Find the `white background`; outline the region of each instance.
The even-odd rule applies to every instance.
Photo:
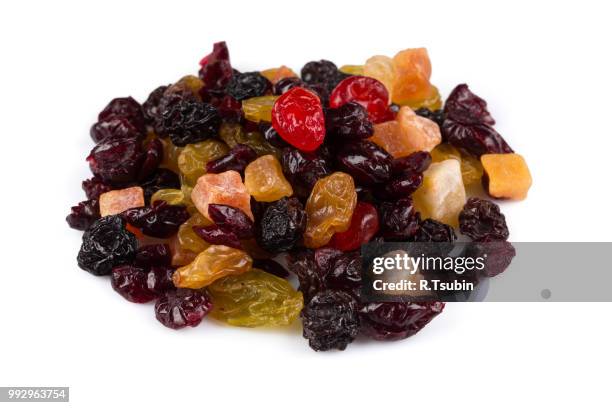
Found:
[[[373,1],[195,2],[108,2],[4,1],[0,6],[0,117],[1,157],[0,231],[2,235],[0,271],[0,386],[71,386],[71,405],[82,407],[135,406],[351,406],[568,406],[610,406],[609,369],[612,364],[611,304],[452,304],[416,337],[394,343],[357,342],[344,352],[316,353],[309,349],[297,326],[281,331],[228,328],[207,320],[195,329],[174,332],[156,322],[151,305],[131,305],[113,292],[107,279],[93,277],[75,266],[81,233],[69,229],[64,220],[70,206],[84,199],[79,182],[90,174],[84,159],[92,145],[87,132],[98,111],[113,97],[131,95],[142,102],[153,88],[197,71],[199,59],[220,39],[228,42],[233,64],[240,70],[262,69],[286,64],[297,70],[308,60],[327,58],[339,64],[360,63],[373,54],[391,55],[403,48],[427,46],[433,63],[433,78],[445,97],[455,84],[464,82],[488,101],[499,131],[529,163],[535,183],[525,202],[502,204],[514,241],[610,241],[610,109],[612,64],[610,54],[611,14],[605,2],[493,2]]]

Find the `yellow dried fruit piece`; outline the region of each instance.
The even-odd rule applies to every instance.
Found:
[[[303,307],[303,294],[292,287],[287,280],[283,279],[259,269],[252,269],[251,271],[235,276],[228,276],[217,280],[206,288],[211,296],[214,306],[210,316],[231,325],[246,327],[271,326],[287,326],[297,319]]]
[[[206,163],[212,160],[215,160],[227,154],[229,150],[227,146],[222,142],[213,139],[209,139],[198,143],[190,144],[184,147],[178,158],[178,166],[182,177],[182,181],[190,186],[194,186],[200,176],[206,173]]]
[[[245,179],[244,183],[249,194],[255,198],[255,200],[262,202],[270,202],[278,200],[284,197],[290,197],[293,193],[292,186],[286,179],[282,171],[281,164],[275,156],[271,155],[266,155],[260,157],[248,164],[245,170]]]
[[[381,55],[376,55],[367,60],[363,68],[363,75],[374,78],[381,82],[385,86],[389,93],[389,103],[393,98],[393,92],[397,74],[393,63],[393,59],[389,57]]]
[[[194,260],[197,255],[197,253],[184,249],[180,244],[177,236],[173,236],[168,242],[172,256],[171,263],[172,266],[182,266],[186,265],[190,263]]]
[[[415,110],[422,108],[426,108],[433,111],[442,108],[442,100],[441,96],[437,87],[431,85],[427,94],[425,97],[417,99],[408,99],[404,101],[403,105],[407,106]]]
[[[304,245],[309,248],[317,248],[327,244],[336,232],[344,232],[349,228],[353,212],[356,206],[357,198],[354,181],[350,175],[342,172],[335,172],[328,176],[320,179],[316,182],[306,203],[307,225],[304,235]]]
[[[196,254],[200,253],[210,246],[207,242],[197,235],[193,230],[192,226],[205,226],[212,225],[212,222],[198,212],[196,212],[184,223],[180,225],[177,235],[179,247],[185,251],[189,251]]]
[[[362,65],[344,65],[339,68],[339,71],[351,75],[365,75],[364,72],[364,66]]]
[[[480,159],[484,170],[485,187],[490,196],[497,198],[505,198],[521,200],[527,197],[527,194],[532,184],[532,178],[526,162],[522,156],[518,154],[512,153],[510,154],[488,154],[482,155]]]
[[[262,133],[258,132],[244,132],[243,128],[237,124],[225,123],[220,127],[219,137],[231,148],[235,147],[238,144],[244,144],[252,148],[257,154],[259,156],[271,154],[280,159],[281,151],[270,144],[266,141]]]
[[[463,183],[459,160],[453,159],[449,159],[436,163],[432,163],[424,173],[423,183],[413,195],[413,199],[416,210],[420,212],[423,219],[430,218],[454,226],[458,226],[458,214],[462,210],[466,200],[466,195]]]
[[[200,90],[204,87],[204,83],[199,77],[192,75],[186,75],[179,80],[174,86],[183,87],[190,90],[195,96],[200,97]]]
[[[251,270],[252,264],[252,258],[245,252],[241,250],[222,245],[211,245],[197,256],[194,261],[189,264],[177,269],[173,275],[173,281],[176,287],[184,288],[199,289],[207,286],[219,279],[229,275],[238,275]]]
[[[482,166],[479,160],[472,156],[460,153],[458,150],[451,145],[446,143],[442,143],[434,148],[431,152],[432,160],[434,162],[440,162],[449,159],[453,159],[460,160],[461,164],[461,171],[464,185],[467,186],[480,182],[483,172]]]
[[[299,77],[296,73],[288,67],[283,64],[281,67],[268,69],[260,72],[262,76],[266,77],[272,84],[275,84],[281,79],[289,77]]]
[[[269,95],[267,96],[263,96],[251,98],[242,101],[242,108],[246,119],[250,121],[258,123],[259,121],[271,122],[271,113],[273,105],[279,96]]]
[[[185,201],[185,195],[182,190],[176,189],[160,189],[153,194],[151,198],[151,203],[158,201],[163,201],[170,205],[184,205]]]
[[[100,195],[99,200],[99,205],[100,215],[103,217],[109,215],[114,215],[119,214],[126,210],[133,208],[145,206],[143,189],[139,187],[124,188],[126,189],[108,191]]]
[[[175,172],[176,173],[180,172],[178,165],[178,158],[183,149],[182,147],[177,147],[168,139],[159,138],[162,143],[163,147],[163,158],[160,167],[166,168]]]

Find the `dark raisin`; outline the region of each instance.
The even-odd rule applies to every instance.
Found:
[[[144,133],[146,129],[145,126],[145,120],[141,105],[131,97],[114,98],[98,115],[98,121],[105,121],[116,118],[123,118],[127,120],[138,129]]]
[[[144,147],[144,157],[142,165],[138,176],[138,180],[142,181],[148,178],[156,171],[160,164],[163,158],[163,145],[160,139],[154,138],[147,143]]]
[[[163,113],[172,109],[175,105],[185,101],[197,103],[201,102],[192,90],[181,87],[171,86],[167,88],[159,102],[157,110],[157,115],[153,123],[154,131],[161,137],[167,137],[168,135],[164,125],[164,120]]]
[[[304,87],[304,82],[300,78],[294,77],[288,77],[280,79],[275,85],[274,83],[273,92],[276,95],[281,95],[291,89],[295,87]]]
[[[320,87],[326,91],[327,95],[335,88],[337,84],[347,77],[350,76],[339,71],[333,62],[326,60],[320,60],[318,61],[312,61],[305,64],[301,71],[301,77],[303,81],[311,87]],[[323,97],[320,99],[328,99]]]
[[[218,94],[224,92],[225,88],[234,74],[230,61],[229,51],[225,42],[218,42],[213,45],[213,49],[212,53],[203,58],[200,64],[202,68],[199,72],[199,75],[208,90]]]
[[[420,116],[431,120],[436,123],[440,127],[442,126],[445,116],[444,117],[444,112],[440,109],[432,111],[427,108],[420,108],[415,111],[415,113]]]
[[[399,175],[406,171],[419,173],[423,173],[430,165],[432,161],[430,153],[423,151],[419,151],[403,157],[394,159],[392,163],[392,167],[394,175]]]
[[[392,202],[383,202],[379,204],[380,223],[382,236],[387,240],[394,241],[401,241],[412,240],[418,231],[420,222],[420,217],[419,213],[414,211],[413,203],[410,198],[403,198]]]
[[[227,85],[226,92],[238,101],[264,95],[271,90],[272,86],[269,80],[258,72],[246,72],[248,73],[243,73],[233,76]]]
[[[171,170],[163,168],[159,168],[153,173],[147,179],[140,183],[140,185],[143,189],[146,203],[149,203],[152,195],[160,189],[180,189],[181,185],[179,176]]]
[[[422,173],[406,171],[402,174],[395,177],[390,181],[382,185],[378,185],[375,191],[377,197],[386,200],[408,197],[418,189],[422,183],[423,179]]]
[[[123,265],[113,268],[111,276],[111,282],[113,289],[127,300],[136,303],[146,303],[157,298],[160,295],[148,287],[148,272],[146,269],[131,265]]]
[[[391,175],[391,170],[392,156],[373,142],[364,140],[348,144],[341,148],[337,156],[338,167],[352,176],[358,184],[366,185],[370,185],[387,182]]]
[[[453,228],[450,226],[432,219],[426,219],[421,221],[419,229],[414,239],[417,242],[454,242],[456,239],[456,235]]]
[[[307,249],[302,249],[304,250],[295,251],[289,254],[288,261],[288,268],[298,279],[299,285],[298,290],[302,292],[306,303],[316,294],[324,289],[324,275],[316,265],[314,257],[314,251]]]
[[[82,187],[88,199],[98,199],[101,194],[113,190],[112,186],[105,183],[100,177],[95,176],[82,182]]]
[[[213,104],[217,109],[221,117],[225,120],[229,122],[236,122],[240,121],[243,115],[242,107],[242,103],[229,95],[223,95],[225,96]]]
[[[136,181],[144,158],[140,142],[135,139],[121,139],[101,143],[94,147],[87,159],[91,170],[93,174],[101,178],[103,181],[113,185],[119,185]]]
[[[446,100],[444,108],[444,115],[453,120],[465,124],[479,124],[494,125],[495,121],[487,109],[487,102],[473,93],[466,84],[461,84],[456,86]]]
[[[141,267],[147,268],[155,266],[170,266],[172,255],[169,246],[166,244],[152,244],[150,245],[146,245],[139,247],[136,253],[134,261],[134,265]]]
[[[223,245],[239,249],[243,248],[236,234],[229,230],[216,225],[210,225],[208,226],[193,226],[192,229],[200,238],[213,245]]]
[[[287,251],[293,248],[300,240],[306,228],[306,214],[302,205],[296,197],[291,198],[283,198],[268,205],[258,225],[257,234],[257,243],[264,249],[273,253],[277,253]]]
[[[189,326],[194,327],[198,325],[204,317],[212,308],[212,303],[207,294],[203,291],[181,288],[169,291],[159,298],[155,305],[155,312],[157,320],[161,322],[164,326],[174,329],[180,329]]]
[[[373,124],[369,119],[367,111],[363,106],[356,102],[349,102],[337,108],[331,108],[327,109],[325,117],[327,136],[345,139],[362,139],[367,138],[373,135]]]
[[[170,137],[173,144],[181,147],[191,143],[199,142],[216,135],[220,125],[221,119],[216,108],[209,104],[196,101],[182,100],[162,112],[162,125],[164,134]]]
[[[79,267],[95,275],[106,275],[110,273],[113,267],[123,264],[131,262],[135,255],[138,243],[135,235],[127,231],[125,222],[120,216],[106,216],[94,222],[83,234],[82,243],[77,259]]]
[[[358,306],[356,301],[347,293],[340,291],[334,291],[328,290],[315,295],[305,307],[301,315],[303,323],[303,334],[305,338],[309,340],[310,347],[316,351],[324,351],[333,349],[344,350],[356,337],[359,331],[359,325]]]
[[[362,306],[359,312],[361,319],[361,332],[367,336],[377,340],[400,340],[406,338],[415,334],[428,324],[434,317],[441,313],[444,308],[444,302],[387,302],[381,303],[378,302],[374,303],[368,303]]]
[[[184,206],[169,205],[164,201],[156,201],[149,206],[134,208],[124,211],[121,215],[127,222],[136,227],[141,229],[144,234],[152,237],[163,238],[167,238],[175,234],[180,226],[189,219],[190,215]]]
[[[257,158],[257,153],[250,147],[244,144],[236,144],[226,155],[218,159],[207,162],[206,167],[207,173],[221,173],[230,170],[234,170],[239,172],[243,172],[247,165],[252,161]]]
[[[503,241],[507,240],[509,233],[504,214],[503,216],[498,205],[488,200],[472,197],[467,202],[459,215],[460,232],[473,240],[478,242],[497,241]]]
[[[159,117],[161,113],[159,107],[161,100],[169,86],[160,86],[152,91],[149,95],[147,99],[143,104],[142,107],[145,119],[147,123],[153,125],[154,123]]]
[[[312,153],[308,153],[292,148],[285,148],[282,153],[281,160],[284,174],[291,183],[295,194],[300,197],[308,197],[309,194],[317,180],[331,173],[330,161],[319,151]]]
[[[331,266],[325,276],[325,286],[331,289],[342,290],[353,294],[358,297],[361,286],[362,266],[360,252],[350,252],[348,253],[342,253],[333,259]]]
[[[493,277],[499,275],[507,269],[516,255],[516,250],[510,242],[504,241],[496,241],[490,242],[475,243],[468,246],[465,255],[475,259],[479,257],[485,258],[485,265],[484,270],[481,271],[481,275],[489,277]]]
[[[127,139],[131,138],[134,139],[141,139],[144,137],[144,133],[125,118],[116,117],[94,123],[90,129],[90,135],[93,141],[97,143],[114,140]]]
[[[240,239],[248,239],[254,237],[254,222],[243,211],[238,208],[227,205],[219,204],[209,204],[208,211],[209,216],[214,223],[234,233]]]
[[[265,140],[271,145],[278,148],[284,148],[289,146],[288,143],[283,140],[275,129],[271,125],[270,123],[260,122],[259,125],[259,130],[263,135]]]
[[[96,220],[100,218],[99,206],[98,199],[92,199],[80,202],[77,206],[71,207],[71,213],[65,218],[71,228],[79,230],[85,230],[91,226]]]
[[[499,133],[496,132],[491,126],[484,124],[464,124],[455,121],[449,118],[446,118],[441,129],[443,137],[453,146],[469,154],[479,157],[484,154],[493,153],[514,153],[512,149],[506,142]]]

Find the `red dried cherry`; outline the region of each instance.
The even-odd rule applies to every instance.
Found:
[[[348,230],[344,232],[334,234],[329,244],[330,247],[344,251],[352,251],[360,248],[361,245],[370,241],[379,230],[379,222],[377,210],[372,204],[365,202],[358,202],[353,213],[350,226]]]
[[[272,112],[272,126],[284,140],[293,146],[303,151],[311,152],[315,150],[322,144],[325,137],[325,124],[323,110],[319,97],[312,92],[300,87],[295,87],[288,91],[278,98],[273,107]]]
[[[393,119],[393,115],[388,106],[389,98],[388,92],[384,85],[379,81],[373,78],[360,76],[352,76],[340,82],[332,92],[329,99],[329,104],[331,108],[337,108],[349,102],[353,101],[362,105],[368,112],[370,120],[374,123],[379,123]]]

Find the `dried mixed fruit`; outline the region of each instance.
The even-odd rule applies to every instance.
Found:
[[[400,340],[415,334],[445,309],[442,302],[370,302],[362,298],[361,246],[370,242],[453,243],[458,231],[473,241],[472,252],[489,254],[482,276],[492,277],[504,271],[515,255],[504,216],[495,202],[466,195],[480,184],[492,198],[524,199],[533,181],[526,163],[496,130],[486,102],[462,83],[453,89],[443,105],[439,89],[431,83],[432,66],[426,48],[403,49],[394,56],[375,55],[361,64],[338,67],[329,60],[310,61],[301,68],[299,76],[287,66],[243,73],[233,69],[227,44],[220,41],[200,62],[199,73],[154,89],[142,105],[130,97],[113,99],[99,114],[89,134],[96,144],[86,159],[94,176],[81,183],[87,199],[72,208],[66,220],[72,228],[84,231],[77,265],[95,275],[109,275],[113,289],[131,303],[155,302],[155,315],[162,324],[173,329],[197,326],[207,315],[231,325],[250,327],[289,325],[301,319],[304,336],[314,350],[342,350],[359,335],[378,340]],[[300,286],[295,290],[288,277],[295,274]]]

